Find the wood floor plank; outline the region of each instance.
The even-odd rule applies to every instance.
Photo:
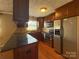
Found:
[[[39,49],[38,55],[39,59],[64,59],[61,55],[57,54],[54,49],[41,42],[39,42],[39,47],[38,45]]]

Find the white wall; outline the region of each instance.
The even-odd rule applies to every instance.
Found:
[[[12,33],[13,35],[14,30],[15,32],[16,26],[12,19],[12,15],[0,15],[0,47],[4,45],[4,43],[6,43],[10,37],[11,35]]]

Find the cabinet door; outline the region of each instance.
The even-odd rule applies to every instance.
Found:
[[[29,0],[13,0],[13,13],[14,19],[15,21],[19,21],[22,22],[20,21],[25,22],[28,20],[29,14]]]
[[[30,59],[38,59],[38,47],[37,43],[35,43],[30,45],[29,44],[28,49],[26,45],[25,50],[26,51],[25,54],[25,58]],[[27,56],[26,57],[26,55],[27,55]]]
[[[55,14],[54,12],[51,16],[51,21],[54,21],[55,19]]]
[[[79,15],[79,0],[74,1],[76,2],[76,9],[77,11],[76,12],[78,17]]]
[[[25,52],[23,47],[19,48],[18,48],[14,50],[14,59],[24,59],[24,54]]]
[[[76,16],[76,3],[73,1],[67,4],[68,8],[68,17]]]
[[[60,19],[64,18],[68,16],[68,10],[67,5],[63,5],[63,6],[56,9],[55,18],[56,19]]]
[[[63,55],[69,59],[78,59],[76,58],[77,44],[77,37],[76,39],[77,35],[76,36],[77,32],[77,17],[73,17],[65,19],[63,21],[64,34],[63,37]],[[67,31],[68,31],[68,32],[67,33]],[[74,56],[73,57],[73,55],[74,55]]]
[[[31,47],[27,46],[23,46],[25,47],[18,48],[14,50],[14,58],[17,59],[32,59],[31,55],[32,55],[31,51]]]
[[[37,44],[29,44],[31,45],[27,45],[23,47],[15,49],[14,52],[14,59],[38,59],[38,55],[37,51],[38,53]]]
[[[41,31],[44,26],[44,18],[40,17],[42,18],[38,18],[39,26],[38,31],[40,29]]]
[[[32,47],[32,56],[33,58],[31,59],[38,59],[38,43],[35,43]]]

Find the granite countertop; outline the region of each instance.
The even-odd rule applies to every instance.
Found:
[[[10,38],[5,44],[3,47],[0,47],[0,52],[2,52],[16,48],[21,47],[25,45],[31,44],[37,42],[37,39],[36,39],[29,34],[28,35],[25,31],[24,33],[24,28],[23,30],[21,29],[22,30],[17,30]]]

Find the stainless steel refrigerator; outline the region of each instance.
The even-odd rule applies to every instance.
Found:
[[[56,52],[61,54],[62,52],[62,45],[61,32],[61,27],[62,23],[61,25],[61,20],[55,20],[54,23],[54,48]]]
[[[54,47],[55,51],[56,51],[65,57],[69,59],[79,59],[79,16],[74,16],[76,17],[72,17],[61,20],[63,21],[59,20],[55,20],[54,23]]]
[[[63,56],[64,56],[69,59],[77,59],[77,19],[78,21],[77,17],[71,17],[69,18],[63,19]]]
[[[54,47],[55,51],[56,51],[65,57],[69,59],[79,59],[79,16],[74,16],[76,17],[72,17],[60,20],[55,20],[54,23]]]

